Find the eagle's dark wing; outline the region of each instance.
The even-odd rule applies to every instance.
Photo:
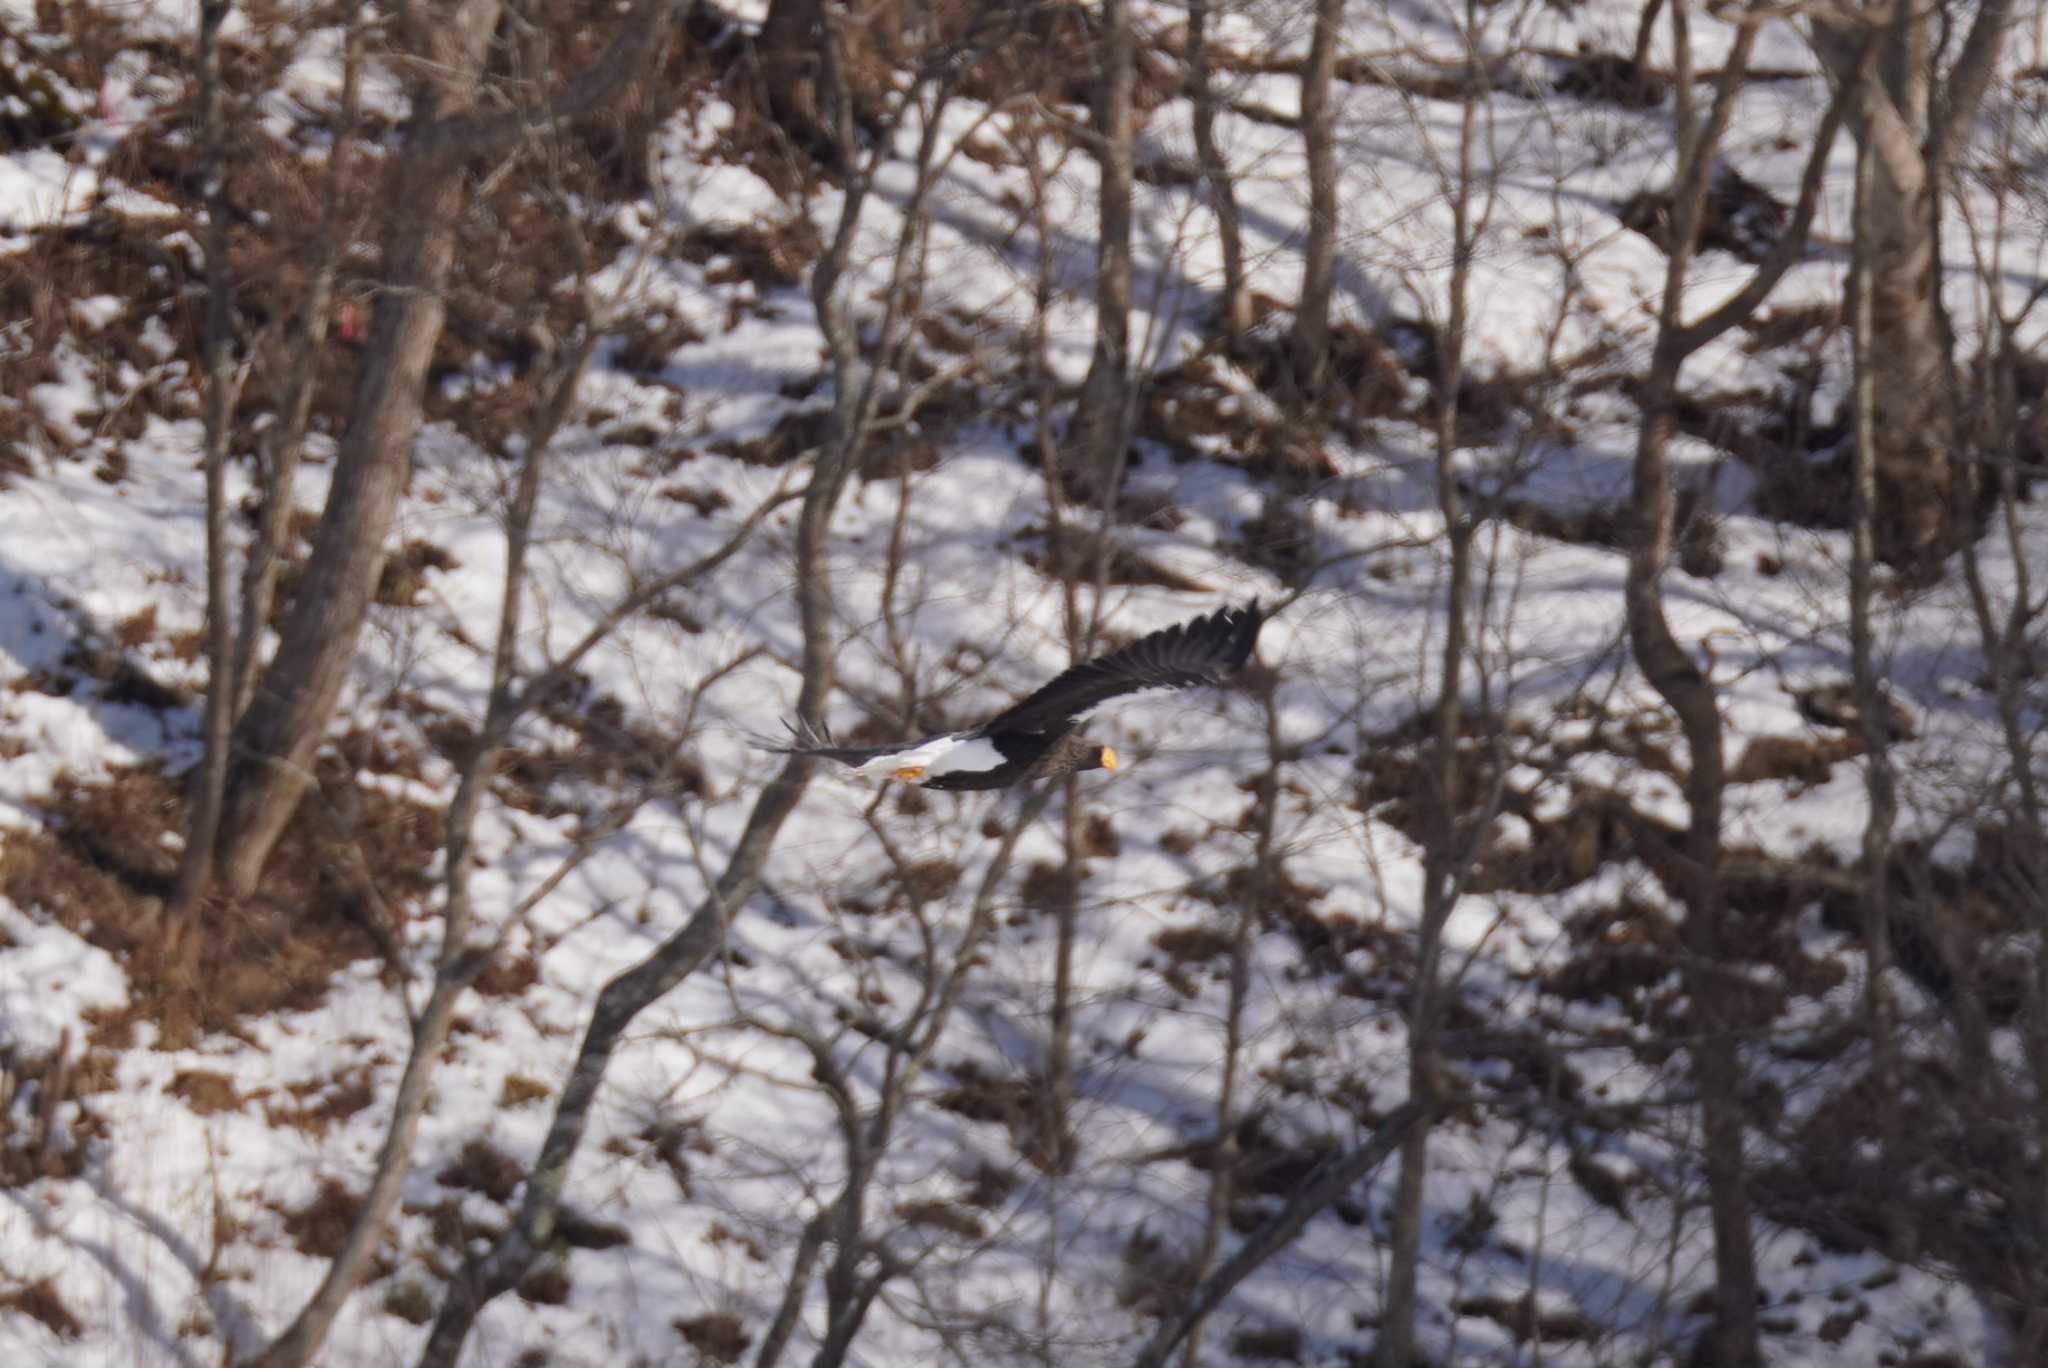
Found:
[[[1117,696],[1153,688],[1180,688],[1218,683],[1243,665],[1250,656],[1266,616],[1256,601],[1242,607],[1225,609],[1147,635],[1119,650],[1072,667],[1032,694],[976,730],[983,735],[1011,732],[1046,734],[1067,731],[1080,715]]]

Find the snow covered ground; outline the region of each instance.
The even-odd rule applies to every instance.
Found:
[[[78,1157],[0,1186],[0,1359],[61,1365],[218,1363],[274,1334],[326,1266],[335,1226],[368,1180],[422,993],[370,953],[335,968],[323,992],[170,1045],[149,1019],[117,1032],[132,990],[119,955],[15,875],[85,809],[60,797],[125,775],[177,774],[197,758],[204,494],[189,355],[118,294],[61,299],[67,338],[9,416],[32,434],[28,469],[0,480],[0,1060],[21,1086],[1,1134],[21,1151],[55,1050],[72,1061],[51,1153]],[[1200,1244],[1228,1000],[1227,946],[1259,835],[1252,780],[1270,764],[1260,698],[1243,689],[1142,698],[1115,715],[1124,768],[1084,777],[1086,848],[1072,991],[1077,1161],[1065,1173],[1029,1161],[1051,1032],[1056,923],[1047,879],[1065,862],[1057,804],[1019,842],[994,928],[874,1179],[872,1229],[902,1265],[860,1335],[860,1362],[911,1365],[970,1358],[1127,1363],[1147,1333],[1146,1280]],[[758,1342],[776,1312],[805,1224],[838,1191],[847,1149],[808,1037],[844,1071],[853,1098],[871,1104],[889,1033],[927,974],[953,968],[968,908],[1016,795],[929,795],[921,804],[820,774],[730,931],[728,951],[635,1023],[614,1064],[569,1185],[568,1206],[589,1222],[563,1278],[501,1298],[483,1316],[465,1361],[477,1364],[720,1362],[721,1316]],[[583,700],[612,699],[702,782],[646,807],[514,926],[513,911],[574,847],[585,805],[613,801],[632,782],[570,761],[586,738],[562,721],[535,721],[518,738],[551,802],[488,803],[477,906],[505,935],[508,968],[465,1006],[420,1137],[401,1213],[324,1362],[410,1362],[444,1278],[507,1223],[597,990],[674,931],[703,899],[772,767],[753,740],[778,732],[794,701],[793,504],[714,577],[639,617],[591,656]],[[1438,1131],[1422,1303],[1432,1362],[1538,1362],[1512,1308],[1533,1289],[1547,1364],[1675,1362],[1703,1322],[1696,1296],[1712,1282],[1683,1055],[1640,1048],[1675,968],[1633,996],[1561,988],[1585,944],[1659,935],[1676,915],[1649,868],[1624,852],[1543,891],[1500,885],[1467,895],[1446,933],[1472,1031],[1544,1039],[1570,1060],[1548,1084],[1509,1047],[1476,1048],[1462,1066],[1482,1100]],[[1404,981],[1419,906],[1421,851],[1373,785],[1382,762],[1415,749],[1402,731],[1435,688],[1444,576],[1429,433],[1401,416],[1331,434],[1333,474],[1302,497],[1310,550],[1327,568],[1268,626],[1260,657],[1282,746],[1271,839],[1290,882],[1253,945],[1236,1114],[1252,1116],[1240,1231],[1287,1191],[1285,1174],[1355,1140],[1406,1097]],[[714,91],[653,142],[660,193],[613,217],[630,248],[602,284],[701,339],[674,346],[658,370],[601,351],[547,495],[525,659],[530,665],[579,638],[630,583],[717,545],[801,470],[750,463],[736,453],[821,397],[819,332],[803,290],[667,253],[679,228],[742,227],[797,212],[830,236],[840,196],[784,199],[748,167],[718,158],[734,113]],[[1518,412],[1460,459],[1531,506],[1575,513],[1626,493],[1636,411],[1613,383],[1568,384],[1544,374],[1559,358],[1595,353],[1584,377],[1640,372],[1665,259],[1619,206],[1672,168],[1668,115],[1497,92],[1486,106],[1498,200],[1473,281],[1475,367],[1549,396],[1544,428]],[[904,695],[895,633],[922,697],[964,720],[1024,693],[1069,662],[1060,583],[1031,567],[1048,515],[1032,420],[998,366],[988,411],[944,430],[931,467],[907,479],[855,478],[831,527],[845,732]],[[1622,553],[1490,523],[1482,536],[1486,698],[1521,799],[1497,819],[1502,851],[1612,790],[1652,819],[1683,821],[1679,784],[1644,756],[1683,752],[1653,693],[1630,669],[1621,622]],[[446,803],[454,774],[435,727],[481,716],[501,579],[507,467],[449,420],[430,423],[395,539],[446,553],[411,605],[379,608],[337,726],[364,789],[425,811]],[[1765,520],[1752,473],[1725,450],[1683,437],[1673,450],[1718,522],[1719,573],[1672,571],[1674,629],[1710,659],[1736,759],[1761,737],[1820,742],[1794,691],[1847,677],[1846,537]],[[1443,175],[1459,107],[1393,85],[1342,84],[1342,319],[1375,330],[1444,314],[1450,228]],[[1944,1271],[1831,1247],[1789,1224],[1760,1221],[1768,1343],[1776,1363],[1985,1362],[1992,1338],[1975,1299]],[[1194,453],[1142,442],[1130,489],[1176,512],[1129,542],[1183,587],[1112,587],[1100,607],[1109,630],[1128,638],[1226,603],[1288,594],[1245,548],[1271,486],[1221,436]],[[1908,835],[1959,840],[1953,819],[1999,764],[1983,662],[1961,581],[1883,606],[1881,651],[1918,729],[1900,748]],[[1315,1363],[1363,1361],[1384,1279],[1390,1164],[1217,1312],[1207,1354]],[[65,89],[85,124],[64,146],[19,146],[0,159],[0,221],[16,253],[96,215],[170,212],[123,176],[125,144],[178,96],[149,63],[116,59],[101,90]],[[1037,263],[1024,169],[958,154],[935,193],[926,308],[978,328],[991,354],[1023,344]],[[1136,336],[1161,369],[1197,353],[1221,266],[1198,189],[1140,183]],[[1299,281],[1307,183],[1297,134],[1237,112],[1222,119],[1259,292],[1290,299]],[[1854,762],[1730,791],[1730,846],[1783,859],[1855,859],[1865,810]],[[1814,1036],[1858,1011],[1861,950],[1817,905],[1786,908],[1783,960],[1748,967],[1785,990],[1773,1033]],[[1049,215],[1062,288],[1050,311],[1049,359],[1060,382],[1086,371],[1094,163],[1076,151],[1058,162]],[[1821,97],[1815,75],[1759,84],[1741,105],[1725,154],[1744,174],[1789,200]],[[1617,2],[1488,17],[1488,47],[1546,71],[1538,50],[1627,50],[1635,11]],[[1459,55],[1435,7],[1353,6],[1346,54]],[[1686,373],[1698,392],[1777,394],[1789,385],[1780,353],[1738,331],[1711,345]],[[917,127],[862,222],[850,299],[886,284]],[[1827,1064],[1779,1057],[1761,1040],[1751,1060],[1791,1115],[1828,1092]],[[428,866],[393,882],[417,976],[439,947]],[[1773,309],[1834,301],[1847,253],[1824,247],[1794,268]],[[1243,52],[1306,47],[1306,18],[1233,15],[1224,37]],[[177,705],[114,690],[78,645],[118,642]],[[338,87],[332,35],[308,41],[287,77],[309,103]],[[1185,103],[1163,106],[1142,134],[1146,156],[1193,156]],[[1816,237],[1846,238],[1851,148],[1837,146]],[[1291,110],[1290,74],[1233,77],[1237,110]],[[950,142],[989,140],[1002,119],[965,100],[946,112]],[[1767,28],[1757,65],[1811,73],[1798,35]],[[1582,1123],[1543,1108],[1546,1088],[1596,1101],[1628,1122]],[[1693,298],[1718,301],[1749,269],[1708,253]],[[183,7],[118,7],[141,38],[181,31]],[[155,371],[95,340],[108,329],[161,337]],[[0,7],[17,45],[54,43],[25,0]],[[2024,294],[2039,224],[2016,223],[2008,263]],[[332,445],[317,440],[297,497],[317,509]],[[510,378],[487,358],[445,383],[485,393]],[[1241,372],[1213,373],[1244,405],[1265,402]],[[1984,571],[1995,594],[2014,567],[1993,540]],[[2025,550],[2048,554],[2048,530],[2026,506]],[[819,1288],[792,1353],[822,1333]],[[1698,20],[1703,69],[1728,40]],[[1966,330],[1977,313],[1961,274],[1952,293]]]

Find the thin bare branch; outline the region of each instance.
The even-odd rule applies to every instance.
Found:
[[[1194,1288],[1173,1313],[1165,1317],[1134,1361],[1134,1368],[1162,1368],[1191,1327],[1217,1307],[1237,1285],[1285,1249],[1314,1217],[1375,1171],[1402,1143],[1409,1131],[1428,1114],[1421,1101],[1410,1101],[1391,1111],[1366,1140],[1322,1162],[1303,1182],[1271,1219],[1247,1236],[1231,1258]]]

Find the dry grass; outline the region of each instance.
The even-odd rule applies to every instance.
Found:
[[[445,550],[422,539],[409,540],[397,553],[387,557],[381,570],[374,601],[385,606],[416,607],[427,584],[429,572],[446,573],[459,568],[459,563]]]
[[[172,1079],[166,1090],[172,1095],[181,1098],[194,1113],[204,1116],[226,1111],[239,1110],[247,1099],[242,1097],[233,1081],[225,1075],[214,1071],[189,1069],[179,1071]]]
[[[823,251],[823,239],[808,215],[796,214],[775,223],[752,222],[738,225],[707,224],[690,229],[678,243],[678,253],[684,260],[699,264],[714,263],[704,276],[707,284],[718,285],[740,280],[751,282],[758,290],[795,289],[803,283],[806,271]]]
[[[1066,1172],[1077,1157],[1076,1138],[1060,1130],[1049,1101],[1053,1094],[1045,1076],[1024,1072],[999,1077],[987,1072],[972,1059],[963,1059],[950,1068],[954,1082],[933,1100],[939,1108],[975,1121],[1004,1124],[1018,1155],[1043,1172]]]
[[[765,434],[745,441],[725,439],[712,443],[708,449],[713,453],[756,466],[779,468],[790,464],[818,449],[825,443],[829,432],[830,411],[821,407],[788,411],[780,416]]]
[[[445,1187],[476,1191],[500,1203],[508,1201],[517,1190],[525,1175],[523,1167],[514,1159],[484,1139],[473,1138],[464,1144],[455,1161],[438,1174],[436,1180]]]
[[[1192,1289],[1200,1274],[1189,1256],[1140,1225],[1125,1239],[1116,1297],[1119,1305],[1139,1315],[1157,1317],[1175,1308]]]
[[[980,34],[987,45],[965,71],[961,91],[969,98],[997,103],[1030,94],[1043,101],[1088,107],[1095,87],[1094,50],[1100,38],[1100,18],[1083,5],[1056,0],[1016,10],[1005,31],[989,26]],[[1176,55],[1141,38],[1136,47],[1132,102],[1135,121],[1142,129],[1150,112],[1181,93],[1181,75]],[[953,23],[956,28],[972,7],[953,6]]]
[[[1609,999],[1628,1005],[1676,972],[1680,961],[1677,924],[1658,907],[1628,898],[1617,904],[1589,909],[1570,918],[1565,927],[1575,949],[1571,957],[1544,979],[1546,991],[1574,1001],[1594,1002]]]
[[[58,1338],[64,1340],[75,1340],[84,1332],[84,1325],[66,1305],[59,1294],[53,1279],[47,1277],[0,1295],[0,1312],[20,1313],[40,1322]]]
[[[1012,915],[1012,922],[1020,924],[1032,916],[1057,917],[1078,904],[1081,872],[1063,864],[1040,860],[1032,862],[1020,882],[1018,895],[1022,908]]]
[[[558,1217],[557,1230],[563,1242],[571,1248],[602,1250],[626,1246],[632,1242],[630,1232],[616,1224],[595,1219],[569,1208],[564,1208]]]
[[[987,1227],[982,1218],[970,1208],[954,1202],[937,1199],[903,1202],[896,1206],[895,1215],[907,1225],[940,1231],[966,1240],[977,1241],[986,1237]]]
[[[517,1286],[517,1295],[530,1304],[555,1306],[567,1303],[572,1287],[566,1268],[559,1262],[553,1262],[527,1275]]]
[[[905,897],[918,904],[943,901],[959,884],[965,872],[959,864],[943,858],[931,858],[902,865],[884,877],[899,890],[901,898],[892,895],[888,905],[893,908]]]
[[[441,840],[440,813],[371,789],[355,789],[348,760],[323,762],[323,794],[346,795],[356,814],[346,838],[338,830],[321,794],[304,801],[271,860],[259,893],[242,903],[217,898],[204,906],[189,928],[167,926],[163,904],[176,874],[175,838],[183,825],[183,800],[175,785],[154,767],[129,768],[99,782],[60,776],[44,806],[45,826],[0,837],[0,891],[20,906],[61,923],[122,962],[131,982],[129,1003],[95,1018],[97,1043],[123,1048],[138,1021],[155,1024],[159,1048],[183,1048],[208,1031],[233,1031],[242,1018],[316,1006],[339,970],[378,953],[379,942],[369,929],[380,905],[403,906],[430,887],[426,872]],[[378,889],[363,886],[364,870],[377,871]]]
[[[540,705],[548,720],[576,734],[576,742],[535,747],[509,747],[501,753],[493,792],[511,807],[543,816],[586,815],[591,807],[591,791],[666,790],[702,797],[709,781],[700,764],[682,750],[682,741],[648,722],[633,718],[617,699],[572,685]],[[468,720],[436,713],[421,703],[413,709],[430,744],[454,765],[465,765],[475,750],[476,732]],[[487,973],[487,992],[521,992],[537,975],[537,967],[515,961]]]
[[[1305,1344],[1303,1331],[1297,1326],[1245,1327],[1234,1331],[1229,1340],[1229,1351],[1233,1358],[1255,1361],[1302,1362]]]
[[[74,1178],[84,1171],[90,1142],[107,1136],[107,1124],[84,1103],[85,1094],[111,1086],[112,1063],[103,1051],[88,1051],[82,1059],[73,1060],[68,1031],[48,1053],[26,1058],[0,1047],[0,1188],[18,1187],[45,1177]],[[65,1103],[76,1103],[75,1115],[64,1117]]]
[[[1861,754],[1865,748],[1861,735],[1804,736],[1760,736],[1751,738],[1727,772],[1727,783],[1735,785],[1770,781],[1787,781],[1808,787],[1827,783],[1836,764]]]
[[[302,1208],[283,1213],[283,1227],[300,1253],[330,1260],[339,1253],[361,1208],[362,1198],[335,1179],[323,1178],[315,1196]]]
[[[431,1294],[418,1282],[408,1280],[391,1285],[386,1291],[382,1305],[386,1312],[415,1326],[424,1326],[432,1320],[437,1305]]]
[[[752,1342],[752,1336],[738,1316],[727,1312],[712,1312],[688,1318],[676,1318],[671,1323],[688,1345],[697,1352],[698,1363],[724,1365],[738,1362]]]
[[[1593,1338],[1597,1330],[1577,1309],[1539,1310],[1531,1296],[1509,1298],[1498,1294],[1463,1298],[1454,1303],[1453,1310],[1458,1315],[1488,1319],[1504,1327],[1518,1345],[1533,1339],[1546,1343],[1563,1343]]]
[[[966,1205],[986,1210],[994,1210],[1005,1204],[1021,1181],[1015,1173],[984,1161],[977,1166],[959,1200]]]
[[[543,1102],[552,1095],[552,1089],[546,1084],[521,1074],[510,1074],[503,1080],[498,1106],[507,1110]]]
[[[539,960],[529,951],[515,956],[500,956],[492,960],[478,976],[473,986],[478,993],[487,997],[519,997],[540,980]]]
[[[1724,165],[1715,168],[1704,204],[1698,242],[1700,251],[1723,250],[1751,264],[1762,261],[1791,220],[1791,208],[1767,190]],[[1623,205],[1619,216],[1623,225],[1646,236],[1662,250],[1667,251],[1672,203],[1670,191],[1644,190]]]
[[[1165,927],[1153,936],[1152,944],[1177,963],[1198,963],[1228,955],[1235,939],[1229,930],[1219,926],[1196,924]]]
[[[1314,573],[1316,540],[1312,525],[1293,501],[1270,495],[1262,504],[1260,511],[1239,524],[1240,538],[1232,549],[1248,564],[1268,570],[1287,584],[1305,584]]]
[[[370,1067],[364,1066],[346,1071],[330,1084],[304,1082],[290,1085],[286,1090],[293,1102],[283,1105],[265,1105],[266,1118],[272,1126],[290,1126],[312,1136],[322,1135],[334,1124],[359,1112],[377,1100],[377,1094]]]
[[[438,1250],[459,1260],[478,1242],[493,1242],[502,1236],[504,1229],[501,1224],[474,1218],[466,1213],[464,1200],[450,1196],[430,1206],[407,1203],[400,1208],[408,1215],[424,1216],[428,1219],[429,1238]],[[427,1260],[443,1277],[452,1274],[454,1265],[435,1254]]]
[[[645,1127],[637,1134],[636,1139],[649,1146],[653,1157],[669,1171],[686,1199],[693,1198],[693,1174],[688,1155],[693,1153],[707,1157],[716,1153],[716,1147],[699,1118],[674,1117],[659,1120]]]

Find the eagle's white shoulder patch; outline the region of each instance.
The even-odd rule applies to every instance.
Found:
[[[996,768],[1004,763],[1004,757],[998,748],[986,738],[962,739],[955,738],[954,743],[944,752],[926,763],[927,777],[964,772],[985,772]]]
[[[958,765],[951,758],[954,751],[986,747],[992,754],[995,749],[986,742],[963,742],[961,733],[949,733],[929,738],[868,760],[856,767],[855,772],[864,775],[888,776],[907,768],[922,768],[928,773],[941,773],[960,768],[987,768],[992,766]]]

